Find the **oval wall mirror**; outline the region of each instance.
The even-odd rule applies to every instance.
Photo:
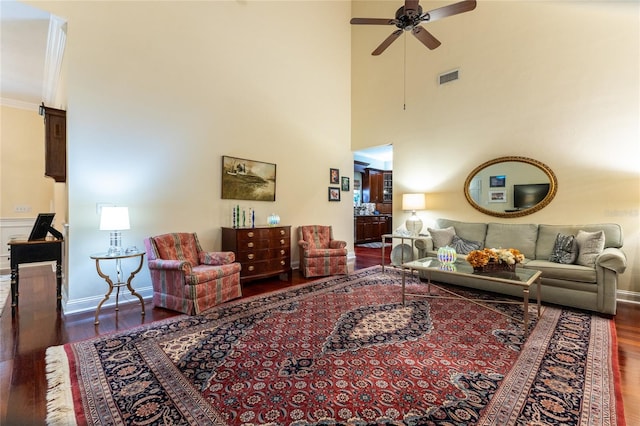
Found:
[[[475,168],[466,179],[464,186],[464,191],[467,201],[476,209],[488,215],[505,218],[529,215],[541,209],[550,203],[557,191],[557,178],[551,169],[543,163],[527,157],[509,156],[494,159],[486,162]]]

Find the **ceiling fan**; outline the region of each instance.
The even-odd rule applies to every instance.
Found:
[[[383,41],[371,54],[375,56],[379,55],[405,31],[411,31],[414,36],[428,48],[432,50],[440,46],[441,42],[438,40],[421,25],[422,22],[430,22],[450,16],[470,11],[476,8],[476,0],[465,0],[457,3],[442,7],[423,13],[423,9],[419,4],[419,0],[405,0],[404,5],[400,7],[397,11],[394,19],[377,18],[352,18],[350,23],[356,25],[395,25],[398,29]]]

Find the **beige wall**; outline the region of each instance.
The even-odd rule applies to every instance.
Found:
[[[235,202],[220,199],[220,156],[229,154],[278,164],[277,202],[253,204],[262,220],[274,210],[285,224],[333,223],[336,234],[352,243],[351,194],[342,194],[342,203],[327,203],[328,169],[335,166],[350,177],[352,168],[351,149],[394,143],[394,193],[426,191],[429,210],[421,213],[427,226],[437,217],[479,221],[495,220],[470,208],[461,189],[467,174],[480,163],[500,155],[523,155],[547,163],[558,176],[559,188],[555,200],[544,210],[512,222],[576,223],[617,222],[624,226],[629,268],[622,278],[622,291],[640,292],[639,223],[640,190],[638,116],[638,4],[634,2],[480,2],[475,12],[434,22],[428,27],[444,44],[430,52],[409,36],[405,59],[403,36],[379,58],[369,54],[391,31],[391,27],[349,27],[350,16],[392,17],[399,2],[354,2],[352,12],[348,2],[107,2],[28,2],[69,20],[68,45],[65,62],[69,139],[69,194],[70,252],[68,310],[95,307],[105,288],[88,256],[106,247],[107,234],[98,230],[96,203],[109,202],[130,206],[132,229],[124,233],[125,244],[142,245],[143,236],[174,230],[196,230],[207,249],[220,247],[220,226],[231,225],[229,210]],[[461,80],[439,88],[437,74],[460,67]],[[404,221],[404,214],[394,202],[394,229]],[[142,271],[137,286],[149,288],[147,271]]]
[[[108,234],[98,230],[97,202],[129,206],[132,229],[123,233],[123,244],[142,246],[143,237],[169,231],[196,231],[205,249],[220,249],[220,226],[231,226],[231,205],[255,208],[259,223],[266,223],[267,216],[274,211],[295,231],[300,224],[332,223],[335,235],[348,241],[350,251],[354,249],[351,194],[342,193],[342,203],[328,202],[329,168],[333,167],[350,176],[353,168],[350,146],[350,26],[350,4],[346,2],[38,2],[34,4],[69,20],[65,61],[68,123],[69,253],[67,311],[95,307],[107,286],[97,275],[90,254],[107,248]],[[229,155],[277,164],[276,203],[220,200],[221,155]],[[150,286],[147,269],[138,275],[136,287]]]
[[[0,218],[34,218],[40,212],[49,212],[53,208],[54,196],[54,180],[44,176],[45,165],[44,150],[44,130],[43,117],[39,116],[36,109],[32,110],[0,105]],[[14,211],[17,206],[29,207],[29,211],[20,212]]]
[[[640,292],[640,172],[639,97],[640,7],[637,2],[480,1],[475,11],[434,22],[425,27],[443,43],[437,50],[429,51],[409,34],[405,41],[402,35],[382,56],[374,57],[369,54],[393,29],[385,27],[363,26],[352,29],[352,145],[354,149],[390,143],[394,145],[394,194],[421,191],[427,192],[428,211],[421,213],[427,227],[438,217],[475,221],[492,221],[552,223],[583,223],[616,222],[623,226],[629,267],[619,283],[622,292]],[[490,159],[509,155],[530,157],[547,164],[558,177],[558,193],[550,205],[533,215],[515,219],[499,219],[484,215],[470,207],[463,194],[463,184],[467,176],[476,166]],[[392,17],[400,2],[363,2],[353,3],[353,17]],[[460,80],[441,86],[437,84],[437,75],[456,68],[460,69]],[[394,202],[394,228],[401,225],[405,217],[398,202]]]

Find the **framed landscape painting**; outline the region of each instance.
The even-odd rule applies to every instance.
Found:
[[[260,201],[275,201],[276,181],[276,164],[227,156],[222,156],[222,199],[230,199]]]

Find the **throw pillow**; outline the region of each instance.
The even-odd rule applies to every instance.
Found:
[[[482,247],[482,243],[480,242],[467,240],[454,235],[452,240],[450,246],[454,248],[458,254],[469,254],[471,251],[480,249]]]
[[[604,250],[605,238],[604,231],[590,232],[579,230],[576,238],[578,246],[578,255],[576,263],[585,266],[595,266],[595,260],[600,253]]]
[[[452,226],[447,228],[441,229],[436,229],[428,228],[428,231],[432,238],[434,246],[434,248],[444,247],[445,246],[450,245],[452,240],[455,235],[455,230]]]
[[[549,261],[562,264],[573,264],[576,260],[578,256],[578,245],[575,236],[571,235],[565,235],[558,233],[552,251]]]

